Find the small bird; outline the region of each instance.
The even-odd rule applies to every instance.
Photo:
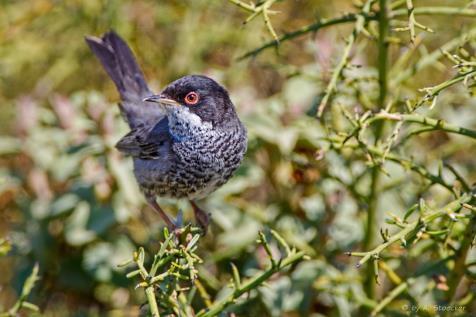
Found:
[[[206,232],[209,222],[209,215],[197,206],[195,201],[205,197],[225,183],[239,166],[247,149],[247,132],[238,115],[226,89],[209,77],[198,75],[185,76],[172,82],[160,94],[153,94],[149,88],[131,50],[122,38],[113,31],[104,34],[101,38],[90,36],[85,37],[87,43],[115,84],[120,95],[120,110],[131,131],[116,144],[116,148],[123,153],[132,157],[135,177],[149,205],[157,211],[168,227],[174,229],[181,225],[166,214],[157,202],[157,196],[188,199],[192,205],[197,222]]]

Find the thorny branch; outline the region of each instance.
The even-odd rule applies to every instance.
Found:
[[[270,48],[275,47],[279,44],[310,33],[314,33],[321,29],[340,24],[355,22],[359,16],[363,16],[367,22],[370,21],[374,21],[378,19],[378,12],[371,12],[366,15],[361,13],[351,13],[343,15],[339,17],[331,18],[323,18],[312,24],[303,27],[297,30],[283,34],[282,36],[278,38],[278,43],[276,40],[270,41],[257,48],[250,51],[244,54],[237,59],[241,60],[258,55],[263,51]],[[420,15],[444,15],[451,16],[476,17],[476,9],[465,9],[454,7],[421,7],[413,9],[413,14],[417,16]],[[391,19],[407,15],[409,11],[406,9],[399,9],[391,12],[389,18]]]
[[[444,216],[447,216],[454,219],[455,215],[454,214],[462,208],[463,204],[468,202],[472,199],[471,195],[464,195],[436,211],[424,214],[417,220],[408,224],[403,223],[398,219],[393,219],[390,221],[404,228],[402,230],[390,237],[387,237],[385,242],[374,248],[373,250],[365,252],[349,252],[348,255],[353,256],[359,256],[363,258],[358,262],[357,267],[361,266],[371,259],[375,260],[379,258],[381,252],[394,243],[400,241],[405,245],[409,237],[417,235],[420,231],[424,232],[430,223]],[[411,212],[416,211],[413,208]]]
[[[128,279],[139,276],[140,280],[136,287],[145,289],[149,309],[153,317],[168,316],[172,313],[177,316],[188,316],[195,315],[192,308],[191,303],[196,289],[206,304],[206,308],[197,313],[196,317],[210,317],[218,315],[244,294],[258,288],[274,274],[283,270],[290,265],[297,263],[306,258],[305,253],[290,247],[278,233],[271,229],[271,235],[285,251],[285,255],[278,259],[272,255],[270,246],[264,234],[260,233],[258,243],[265,249],[270,261],[270,266],[265,270],[246,280],[240,277],[237,267],[232,264],[233,290],[226,298],[211,302],[210,298],[199,279],[195,265],[203,262],[195,253],[200,239],[199,229],[187,226],[174,234],[169,234],[166,228],[164,232],[165,241],[161,243],[160,249],[154,257],[149,269],[146,269],[145,254],[143,247],[134,254],[133,258],[120,265],[124,266],[134,263],[137,268],[127,274]],[[184,294],[184,290],[191,294],[187,300]]]
[[[248,23],[259,15],[262,15],[265,24],[269,32],[274,39],[274,42],[277,46],[279,43],[279,38],[276,33],[268,15],[276,12],[270,10],[270,7],[278,0],[268,0],[261,2],[258,4],[250,3],[252,4],[247,4],[240,0],[229,0],[230,2],[247,11],[252,14],[245,20],[244,24]]]
[[[18,299],[13,306],[6,312],[0,312],[0,317],[11,317],[18,316],[22,308],[28,309],[29,311],[38,312],[40,307],[27,301],[28,297],[30,294],[36,282],[40,279],[39,274],[39,265],[35,264],[30,274],[26,280],[24,284],[20,295]],[[4,241],[0,240],[0,245]]]
[[[296,249],[290,247],[280,235],[275,231],[271,229],[271,234],[278,243],[286,252],[286,256],[282,257],[279,259],[275,259],[272,253],[268,242],[263,232],[260,231],[258,243],[262,245],[266,252],[270,261],[269,267],[264,271],[255,275],[246,281],[243,281],[234,265],[232,266],[233,286],[233,291],[227,296],[211,305],[206,311],[202,311],[197,314],[197,317],[212,317],[217,315],[225,310],[225,308],[233,303],[244,294],[254,289],[256,289],[274,274],[306,258],[305,252],[301,251],[298,252]]]
[[[362,10],[362,14],[356,16],[356,21],[355,26],[353,30],[346,40],[346,45],[343,53],[341,57],[339,62],[333,72],[331,79],[326,88],[325,93],[319,105],[317,113],[317,117],[321,117],[332,95],[336,89],[337,83],[345,67],[348,63],[351,50],[358,35],[364,30],[365,22],[365,16],[369,14],[371,7],[375,0],[367,0]]]
[[[415,13],[414,11],[415,9],[413,5],[413,1],[411,0],[406,0],[406,2],[408,13],[408,26],[403,28],[398,28],[394,30],[397,31],[409,31],[410,35],[410,39],[411,43],[415,43],[416,35],[415,27],[417,27],[428,32],[432,33],[435,32],[431,29],[417,22],[415,18]]]

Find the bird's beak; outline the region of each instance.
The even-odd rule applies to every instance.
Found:
[[[161,105],[180,106],[180,103],[176,102],[176,101],[166,97],[162,95],[151,95],[153,96],[149,96],[143,99],[144,102],[152,102],[157,103]]]

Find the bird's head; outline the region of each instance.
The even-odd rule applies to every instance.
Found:
[[[169,115],[173,115],[185,118],[190,116],[199,118],[201,122],[205,122],[210,124],[214,127],[226,126],[237,121],[237,116],[233,105],[226,90],[220,85],[212,79],[205,76],[197,75],[191,75],[180,78],[168,85],[160,94],[147,97],[143,101],[157,103],[166,109],[166,111]]]

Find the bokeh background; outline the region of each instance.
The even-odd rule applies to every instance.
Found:
[[[364,153],[333,151],[319,139],[329,130],[313,116],[332,71],[345,45],[344,39],[352,29],[352,24],[340,25],[282,43],[278,51],[270,48],[255,57],[238,60],[241,55],[273,39],[259,17],[243,26],[248,13],[227,1],[128,1],[124,0],[92,1],[19,0],[0,2],[0,237],[7,240],[11,248],[6,256],[0,257],[0,311],[10,308],[19,295],[22,285],[35,263],[39,264],[41,278],[28,299],[38,305],[45,316],[135,316],[145,299],[142,293],[133,289],[134,282],[125,278],[127,270],[116,267],[140,245],[151,251],[157,250],[163,224],[155,213],[146,206],[133,178],[130,159],[120,156],[113,145],[128,130],[117,109],[118,95],[113,85],[85,44],[84,35],[98,35],[113,28],[131,45],[154,92],[182,75],[196,73],[211,76],[227,87],[249,132],[249,148],[245,161],[235,177],[202,204],[213,217],[210,233],[202,239],[199,253],[205,262],[200,268],[200,275],[209,293],[216,295],[231,279],[230,261],[234,262],[245,277],[265,265],[266,255],[255,243],[258,230],[273,227],[290,243],[311,256],[287,273],[279,274],[233,310],[239,316],[352,316],[366,303],[363,282],[364,269],[354,267],[357,259],[343,255],[346,251],[360,250],[364,237],[370,174]],[[470,184],[476,181],[476,147],[473,139],[437,132],[415,136],[398,149],[400,153],[435,172],[442,160],[450,161]],[[388,164],[389,175],[382,177],[377,207],[378,227],[385,227],[384,220],[389,211],[399,216],[422,196],[431,206],[443,206],[452,196],[441,187],[429,186],[417,175],[397,165]],[[360,66],[350,70],[339,89],[338,103],[352,111],[357,107],[363,107],[357,94],[365,95],[371,104],[378,94],[376,79],[377,51],[373,38],[358,41],[352,52],[352,63]],[[352,1],[278,1],[271,9],[280,11],[270,17],[278,35],[311,24],[319,18],[337,16],[355,10]],[[434,29],[435,33],[421,33],[421,44],[395,72],[401,71],[450,40],[475,27],[474,17],[420,17],[419,21]],[[455,86],[440,96],[437,105],[424,113],[469,128],[476,128],[476,101],[463,86]],[[405,277],[443,256],[439,244],[422,243],[408,250],[396,244],[389,254],[389,263],[397,273]],[[441,59],[413,75],[399,86],[397,100],[422,97],[418,89],[450,79],[455,73],[449,61]],[[414,298],[425,305],[438,302],[444,292],[434,280],[445,268],[417,277],[418,285],[395,305],[393,313],[406,315],[400,304]],[[407,33],[395,33],[400,42],[391,47],[390,66],[411,47]],[[170,214],[183,209],[187,221],[194,219],[187,202],[161,199]],[[327,124],[335,130],[349,131],[344,115],[330,109]],[[413,1],[418,5],[470,6],[470,1]],[[377,290],[377,300],[393,288],[383,275]],[[474,279],[468,278],[460,290],[462,298],[475,289]],[[476,311],[471,296],[466,312]],[[465,49],[474,56],[474,40]]]

